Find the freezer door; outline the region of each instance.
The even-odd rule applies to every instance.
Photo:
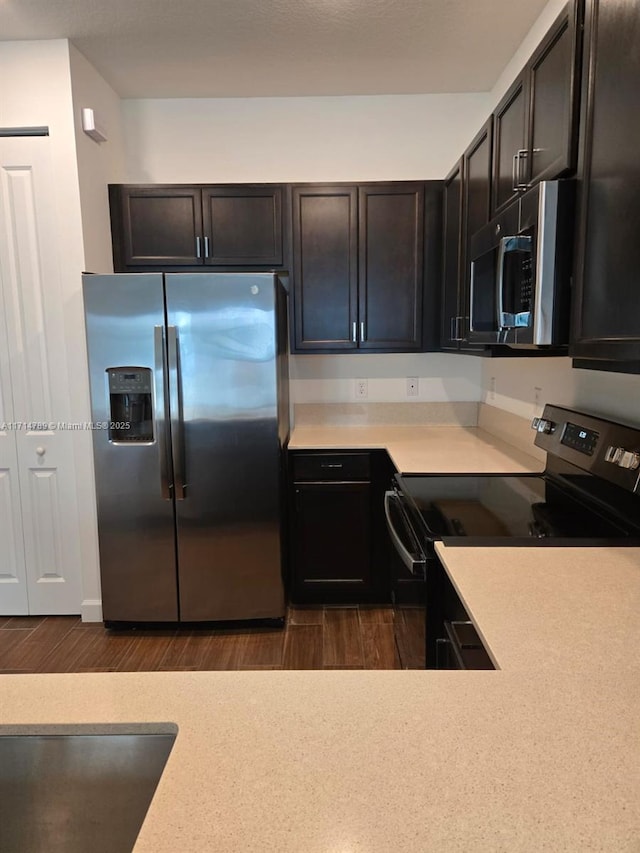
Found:
[[[173,501],[165,419],[166,404],[164,363],[166,359],[164,316],[163,278],[161,274],[131,274],[127,275],[88,275],[83,277],[84,298],[90,377],[96,483],[103,615],[104,621],[174,621],[178,619],[178,604]]]
[[[280,618],[284,613],[280,535],[281,457],[277,413],[278,391],[278,364],[276,314],[276,277],[266,274],[166,274],[172,440],[176,479],[176,508],[180,612],[186,621]]]

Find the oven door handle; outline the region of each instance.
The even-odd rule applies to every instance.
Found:
[[[413,574],[424,578],[426,570],[426,557],[419,545],[416,537],[404,512],[401,507],[397,494],[393,491],[386,491],[384,497],[384,509],[386,518],[387,528],[396,550],[403,563],[409,570]],[[405,529],[410,535],[413,541],[418,557],[415,556],[406,548],[394,526],[391,517],[391,502],[393,501],[404,522]]]

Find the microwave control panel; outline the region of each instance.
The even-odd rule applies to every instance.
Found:
[[[530,311],[531,307],[533,283],[532,272],[532,259],[530,254],[523,256],[521,264],[520,300],[521,306],[520,311]]]

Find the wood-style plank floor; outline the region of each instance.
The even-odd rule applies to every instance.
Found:
[[[82,623],[78,617],[0,617],[0,673],[48,673],[73,672],[287,669],[411,669],[424,667],[424,624],[421,610],[353,607],[335,608],[301,608],[291,607],[283,630],[241,627],[230,629],[183,629],[111,631],[96,623]]]

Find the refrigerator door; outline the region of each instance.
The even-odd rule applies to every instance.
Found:
[[[172,436],[176,481],[176,513],[178,552],[180,615],[184,621],[278,618],[284,615],[280,533],[281,497],[281,449],[278,431],[278,338],[275,276],[266,274],[194,274],[166,274],[166,283]]]
[[[83,285],[90,377],[102,595],[104,621],[174,621],[178,619],[178,603],[173,502],[166,425],[164,297],[162,273],[124,275],[85,275]]]

